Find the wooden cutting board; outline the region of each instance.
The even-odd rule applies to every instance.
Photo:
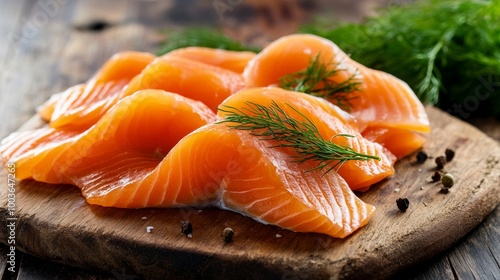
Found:
[[[454,118],[436,108],[427,107],[433,130],[424,149],[432,158],[442,155],[447,147],[456,150],[456,157],[444,168],[454,175],[457,181],[447,194],[440,193],[440,183],[431,183],[431,176],[435,168],[434,158],[418,165],[413,155],[396,163],[396,174],[360,196],[363,200],[376,206],[377,210],[369,224],[348,238],[336,239],[324,235],[297,233],[262,224],[238,214],[216,209],[145,209],[129,210],[88,206],[76,187],[64,185],[50,185],[33,181],[15,182],[16,249],[36,256],[75,266],[111,271],[117,277],[139,276],[150,279],[264,279],[269,278],[292,279],[379,279],[389,276],[403,268],[429,258],[448,247],[481,222],[500,201],[500,145],[472,126]],[[2,228],[6,228],[10,214],[7,209],[8,173],[2,169],[0,176]],[[192,239],[180,233],[181,221],[190,221],[193,227]],[[399,211],[395,202],[400,197],[407,197],[411,204],[406,212]],[[222,233],[225,227],[231,227],[235,232],[234,240],[228,244],[223,241]],[[36,115],[20,129],[39,128],[43,123]],[[1,230],[0,241],[7,244],[9,231]],[[148,225],[155,228],[147,232]]]

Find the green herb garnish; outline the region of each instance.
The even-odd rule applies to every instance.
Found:
[[[237,51],[246,51],[259,52],[260,48],[245,45],[235,40],[228,37],[221,32],[214,29],[204,28],[196,28],[192,27],[184,30],[170,33],[160,46],[157,52],[158,55],[162,55],[176,49],[193,46],[214,48]]]
[[[500,0],[422,0],[406,5],[392,6],[379,12],[377,16],[369,18],[360,24],[345,24],[332,28],[332,22],[317,22],[302,27],[300,32],[316,34],[331,40],[337,44],[355,60],[369,67],[388,72],[406,81],[415,92],[421,101],[432,104],[438,104],[442,108],[462,118],[466,118],[481,114],[500,117]]]
[[[312,170],[327,168],[326,173],[336,168],[340,168],[342,164],[349,160],[366,160],[373,159],[380,160],[379,156],[368,155],[356,152],[351,147],[345,146],[341,146],[330,141],[323,139],[314,123],[303,114],[293,107],[287,104],[290,108],[302,117],[303,121],[290,117],[276,102],[272,101],[271,106],[266,106],[250,102],[244,102],[248,106],[241,109],[224,105],[218,110],[227,114],[225,118],[217,123],[232,123],[227,126],[235,129],[251,131],[251,134],[266,140],[276,142],[272,147],[281,147],[292,148],[296,154],[292,156],[295,162],[301,163],[310,160],[319,162],[317,167],[313,168]],[[348,134],[339,134],[334,137],[355,137]]]
[[[285,76],[280,79],[279,86],[284,89],[305,93],[322,98],[327,99],[345,110],[349,110],[352,106],[350,100],[357,97],[352,93],[357,90],[360,83],[356,78],[356,74],[352,74],[347,80],[340,82],[331,79],[343,71],[348,71],[345,69],[339,69],[337,65],[332,66],[332,64],[322,63],[319,59],[320,54],[317,54],[310,62],[306,69]]]

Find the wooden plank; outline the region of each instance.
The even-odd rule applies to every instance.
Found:
[[[21,1],[7,1],[2,4],[2,8],[0,12],[0,34],[6,36],[3,41],[4,43],[0,45],[0,61],[3,65],[7,65],[9,59],[15,51],[14,46],[15,42],[21,38],[20,30],[22,25],[23,18],[22,17],[24,11],[29,3],[29,1],[19,0]],[[10,257],[6,255],[10,253],[10,245],[8,246],[1,244],[0,247],[0,277],[3,279],[14,279],[17,275],[17,270],[13,273],[8,271],[9,264],[7,262]],[[1,114],[6,111],[6,107],[10,105],[3,102],[2,92],[0,92],[0,118],[5,120],[7,116]],[[2,128],[0,128],[0,138],[3,138],[9,131],[2,132]],[[2,74],[0,71],[0,78]],[[4,125],[7,126],[6,122]]]
[[[20,263],[20,267],[17,279],[28,279],[45,280],[61,279],[84,280],[99,280],[120,279],[118,273],[115,278],[112,273],[106,274],[98,273],[87,270],[76,270],[73,268],[67,266],[55,265],[48,261],[38,259],[26,254]],[[67,279],[63,277],[68,276]]]
[[[451,266],[446,254],[439,254],[439,257],[430,259],[429,261],[425,262],[418,266],[410,270],[407,270],[396,275],[391,278],[395,280],[399,279],[414,280],[424,280],[447,279],[456,279],[454,272]]]
[[[19,1],[7,1],[4,3],[2,3],[2,9],[0,19],[0,34],[7,36],[4,39],[6,43],[0,45],[0,60],[5,66],[5,60],[13,54],[15,50],[14,46],[18,40],[22,40],[24,34],[22,34],[21,29],[27,18],[23,17],[23,13],[26,8],[27,10],[32,3],[33,2],[21,0]]]
[[[10,257],[6,255],[11,253],[10,252],[10,244],[9,246],[2,244],[0,246],[0,276],[2,276],[1,280],[2,279],[4,279],[9,278],[7,279],[15,278],[17,275],[17,270],[13,272],[9,271],[8,268],[12,266],[8,263],[8,261]]]
[[[425,149],[430,155],[437,156],[448,147],[455,148],[457,157],[445,167],[457,176],[457,182],[449,194],[440,194],[437,183],[429,183],[434,165],[431,160],[417,167],[411,157],[397,163],[397,174],[360,197],[378,207],[377,211],[367,226],[347,239],[334,239],[323,235],[295,233],[275,227],[263,225],[234,213],[213,209],[149,209],[130,210],[106,208],[87,205],[76,188],[68,186],[53,186],[31,181],[20,181],[17,187],[19,226],[18,249],[41,257],[83,267],[94,267],[107,271],[129,269],[131,274],[153,279],[181,276],[187,278],[205,277],[215,279],[240,275],[251,277],[308,277],[316,279],[333,278],[377,279],[386,277],[402,268],[434,256],[456,242],[490,213],[499,202],[500,158],[500,145],[473,127],[433,108],[428,109],[434,130]],[[229,225],[237,232],[234,243],[224,244],[220,232]],[[187,238],[180,233],[181,220],[190,220],[194,227],[193,239]],[[400,213],[394,202],[399,197],[408,197],[411,203],[407,213]],[[155,226],[152,233],[145,232],[148,225]],[[6,216],[5,199],[0,213]],[[1,188],[1,197],[5,197],[5,188]],[[6,239],[5,233],[0,233],[1,241]],[[6,181],[4,171],[0,182]],[[35,122],[26,126],[33,127],[39,124]]]
[[[451,279],[455,278],[462,279],[495,279],[495,276],[500,275],[500,245],[497,240],[500,240],[500,207],[497,207],[478,227],[468,234],[454,247],[419,265],[415,265],[396,274],[392,279],[406,279],[410,280],[433,279]]]
[[[16,116],[13,120],[0,128],[0,139],[15,130],[32,115],[35,113],[36,106],[46,100],[50,94],[67,86],[60,77],[56,70],[59,54],[66,38],[64,30],[64,19],[68,10],[66,8],[69,4],[58,6],[56,13],[47,13],[41,1],[35,2],[27,1],[33,4],[24,6],[26,13],[21,21],[22,25],[15,30],[15,34],[21,34],[20,38],[11,42],[11,51],[5,60],[4,69],[0,74],[0,119],[4,120]]]
[[[487,220],[485,224],[478,229],[478,237],[472,238],[469,236],[459,245],[457,250],[450,252],[449,259],[457,276],[461,279],[494,279],[500,275],[500,224],[499,219],[492,219]],[[497,206],[497,208],[495,212],[497,216],[500,212]]]

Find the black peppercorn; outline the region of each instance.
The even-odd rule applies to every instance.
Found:
[[[404,212],[408,209],[409,205],[409,200],[406,198],[398,198],[396,201],[397,207],[403,212]]]
[[[446,149],[445,152],[446,157],[446,161],[448,162],[452,161],[453,157],[454,159],[455,154],[454,150],[450,149]]]
[[[435,171],[433,175],[432,174],[431,178],[433,182],[437,182],[441,180],[441,174],[437,171]]]
[[[435,161],[436,164],[438,169],[443,169],[444,166],[447,162],[445,157],[444,156],[440,156],[436,158]]]
[[[417,161],[418,163],[422,163],[426,161],[428,157],[428,156],[425,152],[421,151],[419,151],[416,156]]]
[[[192,224],[188,221],[182,221],[181,224],[181,233],[187,235],[185,236],[191,237],[192,235],[193,227],[192,229]]]
[[[224,242],[225,241],[227,243],[231,242],[233,238],[234,234],[234,232],[232,228],[225,228],[223,231]]]

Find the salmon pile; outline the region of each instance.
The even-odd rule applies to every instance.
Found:
[[[17,180],[30,179],[46,183],[76,185],[89,204],[122,208],[213,206],[239,213],[266,224],[270,224],[298,232],[316,232],[339,238],[346,237],[367,223],[376,208],[360,200],[353,191],[362,191],[394,174],[394,162],[422,147],[431,128],[425,109],[406,83],[386,73],[367,68],[352,60],[332,42],[313,35],[301,34],[283,37],[271,43],[259,53],[230,51],[196,47],[180,49],[159,57],[144,52],[123,52],[112,56],[90,80],[53,96],[39,108],[39,116],[48,124],[36,130],[15,132],[1,142],[0,152],[4,165],[15,164]],[[340,84],[355,78],[357,86],[347,94],[350,106],[348,110],[341,109],[332,96],[324,98],[279,87],[283,77],[305,70],[314,58],[340,70],[326,79]],[[330,154],[331,147],[368,158],[350,157],[346,160]],[[305,142],[297,142],[293,135],[304,135]],[[308,154],[311,147],[319,149]]]

